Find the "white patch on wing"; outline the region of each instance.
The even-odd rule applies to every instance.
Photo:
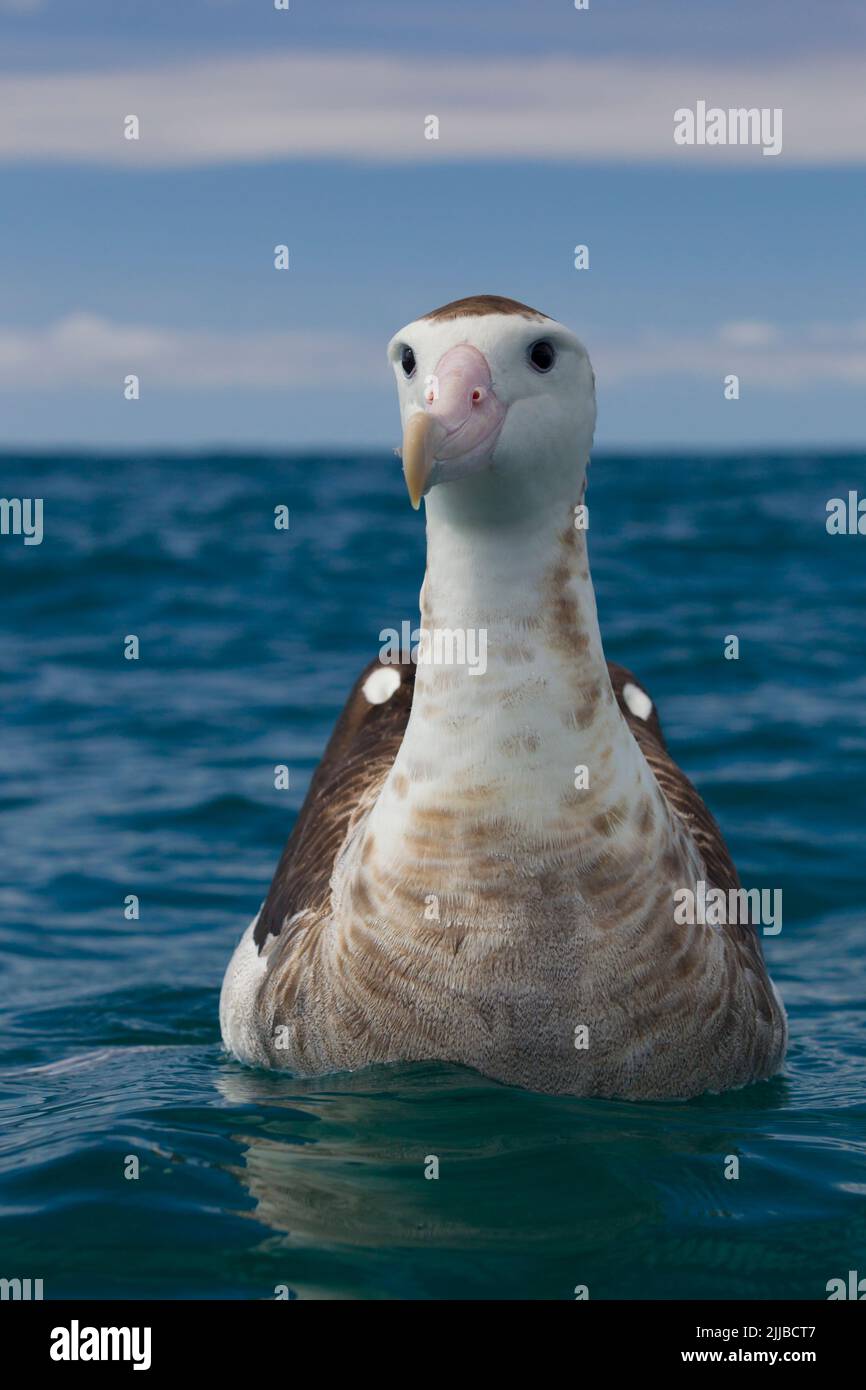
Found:
[[[380,704],[389,700],[401,683],[401,673],[394,668],[382,666],[372,672],[365,682],[362,688],[363,693],[368,702],[372,704]]]
[[[623,686],[623,698],[630,712],[643,720],[647,720],[652,712],[653,708],[653,702],[645,692],[632,683],[628,682]]]

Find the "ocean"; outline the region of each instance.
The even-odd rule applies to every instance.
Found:
[[[3,456],[2,496],[43,498],[44,540],[0,535],[0,684],[3,774],[0,795],[0,1277],[43,1279],[44,1297],[573,1299],[580,1285],[594,1298],[825,1298],[828,1280],[866,1269],[866,852],[866,537],[827,534],[826,502],[866,483],[866,455],[795,454],[596,456],[589,471],[590,553],[607,656],[632,667],[653,693],[671,749],[716,814],[746,885],[783,891],[783,930],[764,949],[789,1013],[792,1040],[785,1075],[739,1092],[677,1104],[611,1102],[525,1094],[451,1065],[403,1065],[310,1081],[244,1070],[220,1049],[218,991],[232,947],[260,904],[326,738],[359,669],[379,650],[379,631],[415,620],[424,560],[423,518],[411,512],[393,456],[211,454]],[[290,789],[274,789],[274,765],[290,767]],[[723,657],[728,635],[739,636],[739,660]],[[289,507],[289,530],[274,529],[277,506]],[[439,1180],[424,1178],[428,1156],[439,1157]]]

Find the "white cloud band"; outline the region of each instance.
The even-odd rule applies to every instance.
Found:
[[[143,387],[207,391],[228,388],[253,390],[334,389],[334,382],[387,387],[390,379],[382,344],[357,335],[308,330],[216,333],[118,323],[80,312],[38,330],[0,326],[0,389],[35,388],[48,391],[81,386],[119,390],[126,374],[140,375]],[[737,373],[746,382],[777,390],[793,390],[818,381],[854,386],[866,385],[866,323],[814,324],[793,331],[758,322],[736,322],[693,336],[648,332],[620,341],[595,337],[590,328],[585,335],[601,388],[623,381],[657,377],[694,377],[721,380],[727,373]]]
[[[713,166],[858,163],[866,161],[866,87],[860,55],[787,58],[754,67],[723,62],[713,66],[685,60],[537,58],[476,61],[367,54],[345,55],[304,52],[106,71],[36,74],[0,78],[0,160],[78,162],[127,168],[166,168],[303,158],[362,160],[381,163],[456,160],[662,161]],[[781,108],[784,112],[784,148],[780,159],[765,160],[756,146],[678,146],[673,142],[674,112],[702,100],[723,108]],[[123,138],[123,118],[137,114],[142,130],[138,141]],[[440,120],[439,140],[424,139],[424,117],[433,114]]]
[[[384,349],[352,335],[299,329],[273,332],[213,332],[117,323],[88,313],[76,313],[38,330],[0,326],[0,387],[41,386],[47,390],[75,386],[115,386],[127,374],[136,374],[151,385],[173,389],[285,389],[321,386],[337,379],[368,383],[383,375]]]

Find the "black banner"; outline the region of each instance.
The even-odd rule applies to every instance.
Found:
[[[294,1338],[327,1334],[329,1376],[333,1374],[333,1351],[344,1334],[364,1333],[400,1341],[419,1316],[418,1329],[434,1331],[433,1350],[425,1344],[422,1373],[428,1376],[439,1347],[443,1363],[453,1374],[456,1348],[451,1334],[473,1337],[473,1357],[482,1354],[493,1363],[511,1346],[510,1333],[537,1330],[566,1337],[569,1343],[547,1345],[545,1357],[568,1350],[577,1367],[593,1356],[614,1372],[621,1369],[666,1370],[674,1366],[727,1365],[805,1365],[826,1372],[849,1362],[862,1346],[864,1320],[861,1311],[824,1302],[583,1302],[569,1308],[541,1302],[498,1304],[484,1302],[401,1305],[398,1324],[386,1320],[388,1304],[361,1305],[343,1302],[325,1309],[300,1299],[268,1302],[5,1302],[0,1307],[5,1350],[22,1369],[63,1378],[76,1371],[91,1374],[99,1367],[162,1376],[168,1373],[269,1374],[296,1365],[299,1357],[322,1347],[321,1341],[304,1348]]]

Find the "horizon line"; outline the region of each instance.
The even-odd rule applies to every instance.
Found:
[[[394,457],[394,444],[366,444],[353,447],[336,444],[293,446],[250,444],[224,444],[214,443],[180,444],[160,443],[136,445],[23,443],[0,444],[0,460],[24,455],[35,457],[124,457],[132,459],[155,455],[182,457],[257,455],[261,457],[302,458],[316,457],[331,458],[349,455],[353,457]],[[626,443],[606,443],[590,450],[590,457],[617,455],[701,454],[722,457],[732,454],[776,454],[792,456],[813,452],[836,454],[866,453],[866,440],[860,441],[825,443],[810,441],[799,443],[746,442],[721,445],[714,443],[684,443],[635,445]]]

